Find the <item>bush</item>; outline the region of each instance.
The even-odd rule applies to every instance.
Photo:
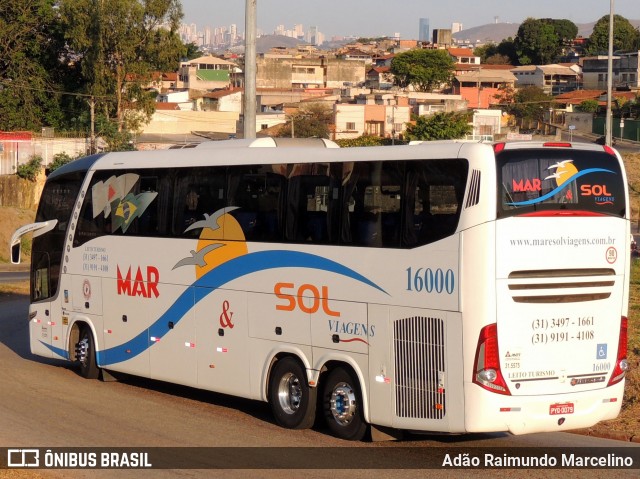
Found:
[[[17,170],[17,174],[20,178],[35,182],[42,168],[42,164],[43,160],[41,156],[32,155],[27,163],[18,166]]]
[[[338,139],[334,141],[341,147],[347,147],[370,146],[380,146],[384,144],[384,139],[380,137],[368,135],[364,135],[357,138],[345,139]]]
[[[74,160],[73,158],[66,153],[62,152],[63,153],[58,153],[54,155],[52,161],[48,167],[49,172],[52,172],[64,165]]]

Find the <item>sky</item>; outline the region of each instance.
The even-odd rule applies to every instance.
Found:
[[[329,39],[333,36],[351,36],[366,37],[391,36],[399,32],[402,39],[417,39],[419,18],[429,18],[430,28],[451,28],[452,21],[462,23],[464,29],[495,22],[495,16],[499,17],[499,22],[510,23],[520,23],[528,17],[543,18],[569,19],[575,23],[588,23],[610,13],[611,0],[410,0],[256,0],[258,29],[264,34],[272,34],[277,25],[283,24],[286,29],[293,29],[294,24],[303,24],[305,31],[311,26],[315,26]],[[244,32],[244,16],[245,0],[182,0],[184,15],[183,23],[196,23],[199,29],[209,26],[213,28],[236,24],[239,32]],[[640,0],[614,0],[614,12],[631,20],[640,20]]]

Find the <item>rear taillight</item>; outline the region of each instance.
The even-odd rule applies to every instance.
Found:
[[[510,395],[510,392],[503,377],[500,367],[500,359],[498,347],[497,324],[493,323],[484,327],[480,332],[479,336],[474,365],[473,382],[490,391],[499,394]]]
[[[629,367],[627,360],[628,329],[628,318],[623,316],[621,320],[618,350],[615,366],[608,384],[609,387],[621,381],[625,376],[625,374]]]
[[[506,144],[503,142],[498,143],[494,144],[493,149],[494,147],[494,153],[497,153],[495,154],[502,152],[505,148]]]

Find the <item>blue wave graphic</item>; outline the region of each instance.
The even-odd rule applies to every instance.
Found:
[[[557,194],[579,178],[588,174],[595,173],[610,173],[615,174],[615,172],[610,170],[599,168],[591,168],[579,172],[570,177],[567,181],[550,192],[540,197],[526,201],[518,202],[506,203],[506,205],[511,206],[525,206],[543,202]]]
[[[51,345],[40,340],[40,343],[45,346],[51,351],[55,354],[59,356],[64,359],[70,359],[69,356],[68,351],[65,349],[59,348]]]
[[[388,294],[385,290],[357,272],[339,263],[319,256],[306,253],[290,251],[271,251],[251,253],[232,259],[210,271],[195,282],[170,306],[168,310],[149,327],[130,340],[120,345],[97,352],[97,364],[104,367],[130,359],[142,353],[154,344],[149,338],[154,337],[162,338],[171,331],[167,323],[172,322],[175,326],[186,314],[191,308],[214,290],[236,279],[249,274],[270,269],[291,267],[321,270],[335,273],[355,280]],[[48,346],[54,352],[59,353],[50,346]]]

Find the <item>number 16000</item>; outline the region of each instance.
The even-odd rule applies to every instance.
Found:
[[[419,292],[424,291],[428,293],[435,292],[439,294],[445,292],[452,295],[455,287],[455,276],[453,271],[449,268],[446,272],[439,268],[434,271],[430,268],[419,268],[414,272],[413,267],[406,268],[407,276],[407,290]]]

